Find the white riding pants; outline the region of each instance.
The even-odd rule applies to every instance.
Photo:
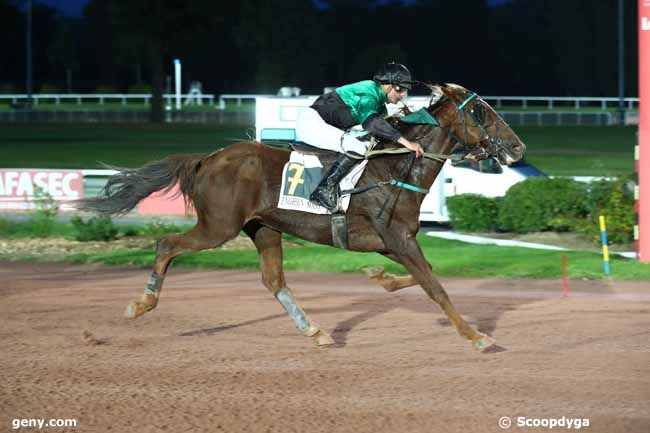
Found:
[[[354,132],[348,133],[329,124],[324,121],[317,111],[309,107],[307,107],[299,112],[296,124],[296,136],[297,140],[322,149],[335,151],[340,153],[353,152],[364,156],[370,143],[360,141],[354,136]]]

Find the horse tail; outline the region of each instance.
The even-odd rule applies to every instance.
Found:
[[[178,182],[180,191],[178,193],[183,195],[187,209],[192,206],[194,185],[197,173],[206,154],[181,154],[177,155],[171,155],[161,160],[150,162],[137,169],[129,169],[106,166],[119,172],[111,176],[101,192],[95,197],[81,199],[74,202],[73,206],[79,210],[97,212],[104,215],[125,214],[134,209],[139,202],[154,192],[160,191],[169,192]]]

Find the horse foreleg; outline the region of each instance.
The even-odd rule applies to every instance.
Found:
[[[282,254],[281,233],[266,227],[261,226],[254,229],[245,228],[246,233],[253,239],[260,257],[262,277],[263,283],[280,303],[284,308],[302,334],[313,339],[316,345],[323,346],[334,344],[334,340],[314,322],[308,319],[305,313],[297,303],[290,289],[287,287],[283,271],[282,260]]]
[[[209,234],[200,229],[198,225],[186,233],[169,235],[159,240],[157,244],[156,255],[154,266],[143,295],[138,299],[128,304],[124,315],[129,318],[136,318],[152,310],[157,306],[166,272],[173,258],[183,253],[203,250],[216,247],[231,239],[236,236],[238,231],[234,230],[234,236],[232,233],[219,235]]]
[[[484,350],[495,344],[495,340],[488,336],[477,331],[466,322],[456,310],[443,287],[433,275],[431,270],[415,238],[410,238],[400,251],[395,251],[395,256],[411,273],[431,299],[438,303],[460,335],[471,341],[475,349]]]
[[[371,279],[377,282],[388,292],[392,292],[416,285],[418,284],[418,281],[411,275],[400,276],[392,274],[386,273],[383,267],[364,268],[365,274]],[[392,254],[388,253],[381,253],[386,257],[402,265],[398,258]],[[429,270],[431,266],[428,262]]]

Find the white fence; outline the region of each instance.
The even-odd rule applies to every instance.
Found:
[[[574,112],[556,111],[512,111],[498,110],[501,116],[510,126],[610,126],[619,124],[619,118],[610,111],[582,112],[578,111]],[[625,121],[625,125],[631,125],[635,124],[635,116],[626,116]]]
[[[235,101],[237,106],[242,106],[242,101],[247,100],[254,102],[257,97],[270,97],[276,95],[268,94],[223,94],[219,96],[219,109],[226,110],[226,101],[230,100]]]
[[[32,97],[35,106],[42,102],[54,102],[57,106],[62,102],[73,101],[78,105],[82,105],[84,101],[90,103],[98,103],[102,106],[105,102],[114,101],[119,101],[123,106],[129,102],[133,102],[145,104],[149,104],[151,99],[151,94],[33,94]],[[211,105],[214,104],[215,96],[210,94],[199,95],[191,94],[182,94],[180,98],[185,99],[190,98],[199,99]],[[10,94],[4,95],[0,94],[0,100],[11,100],[13,104],[23,101],[27,99],[27,94]],[[175,94],[164,94],[163,98],[168,105],[171,105],[176,96]]]
[[[480,97],[488,102],[494,102],[495,108],[499,109],[506,105],[504,102],[513,104],[508,104],[509,108],[518,106],[522,109],[526,109],[531,105],[537,106],[546,105],[547,110],[554,110],[560,105],[563,107],[572,106],[577,110],[589,106],[597,105],[602,110],[617,108],[621,98],[613,97],[539,97],[529,96],[525,97],[507,96],[482,96]],[[638,109],[639,98],[624,98],[623,100],[627,110],[631,110]]]
[[[602,110],[617,108],[619,103],[620,99],[616,97],[552,97],[530,96],[521,97],[515,96],[481,96],[481,98],[493,105],[498,109],[506,108],[521,109],[525,110],[532,106],[536,108],[543,106],[548,110],[555,110],[560,107],[563,108],[571,107],[578,110],[588,107],[598,107]],[[264,97],[277,96],[269,94],[224,94],[219,96],[219,109],[225,109],[228,101],[235,101],[237,106],[241,106],[243,100],[248,100],[252,102],[258,97]],[[638,109],[639,99],[630,97],[623,100],[627,110],[634,110]],[[304,95],[304,97],[311,97],[319,95]]]
[[[527,109],[532,106],[536,107],[545,106],[547,110],[555,110],[559,107],[565,108],[572,107],[577,110],[587,107],[599,107],[602,111],[618,107],[619,98],[613,97],[559,97],[527,96],[523,97],[517,96],[482,96],[483,99],[492,104],[498,109],[511,108]],[[62,102],[71,101],[76,102],[77,105],[81,105],[85,102],[103,104],[110,101],[117,101],[125,106],[128,102],[139,102],[143,104],[150,104],[151,94],[33,94],[32,97],[35,105],[44,102],[53,102],[58,105]],[[256,97],[276,96],[269,94],[223,94],[218,96],[218,108],[224,110],[230,101],[240,107],[245,100],[253,102]],[[0,94],[0,100],[10,100],[15,104],[19,101],[23,101],[28,98],[26,94]],[[211,105],[215,103],[216,96],[212,94],[204,94],[200,96],[184,94],[180,96],[184,99],[189,97],[200,98],[203,102]],[[627,110],[638,110],[639,98],[623,98]],[[163,96],[167,104],[171,104],[176,94],[164,94]]]

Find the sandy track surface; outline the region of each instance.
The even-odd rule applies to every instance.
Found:
[[[509,416],[513,424],[509,431],[551,431],[542,427],[517,427],[517,417],[589,419],[589,432],[650,432],[650,288],[647,283],[570,282],[571,296],[562,300],[558,281],[442,280],[458,309],[474,324],[497,339],[501,351],[481,355],[460,338],[441,312],[418,287],[388,294],[361,275],[290,273],[286,276],[304,310],[339,342],[334,348],[317,348],[298,332],[284,311],[262,285],[258,273],[170,270],[158,309],[134,321],[122,318],[124,306],[142,293],[149,270],[0,262],[0,431],[12,431],[12,419],[76,419],[77,428],[45,428],[40,431],[68,432],[497,432],[499,418]]]

